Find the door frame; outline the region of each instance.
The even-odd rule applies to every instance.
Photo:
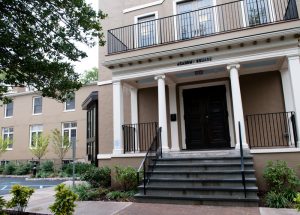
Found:
[[[181,129],[181,137],[182,135],[181,141],[181,145],[182,149],[186,149],[186,143],[185,139],[186,139],[185,127],[184,112],[185,114],[184,107],[183,90],[187,89],[200,88],[208,87],[219,86],[225,85],[226,91],[226,99],[228,115],[229,132],[230,138],[230,145],[231,147],[235,147],[234,135],[233,120],[233,115],[231,101],[231,96],[229,84],[229,81],[217,81],[219,82],[214,82],[198,84],[181,86],[179,88],[180,111]]]

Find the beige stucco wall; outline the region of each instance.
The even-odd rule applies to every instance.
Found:
[[[295,152],[293,153],[269,153],[257,154],[253,154],[254,166],[256,172],[255,173],[257,180],[257,184],[260,190],[265,190],[266,188],[266,184],[263,175],[264,170],[267,165],[268,161],[271,161],[282,160],[286,161],[289,167],[294,169],[298,176],[299,178],[300,176],[299,166],[300,162],[300,154],[299,152]]]
[[[245,75],[240,76],[240,83],[242,98],[243,105],[244,115],[252,114],[265,113],[270,113],[281,112],[285,111],[283,94],[281,81],[281,77],[280,72],[276,71],[272,71],[274,72],[269,72],[253,74]]]
[[[77,148],[76,157],[79,159],[84,159],[86,154],[86,111],[81,108],[82,103],[92,91],[98,91],[98,86],[94,84],[89,86],[82,87],[75,95],[75,111],[70,111],[68,112],[64,111],[64,104],[49,98],[43,98],[42,114],[38,115],[32,115],[32,103],[33,97],[38,96],[33,93],[26,93],[22,95],[13,96],[14,106],[12,118],[4,118],[4,106],[0,107],[0,115],[1,119],[0,121],[1,133],[3,127],[14,127],[14,135],[13,150],[7,152],[0,158],[6,160],[14,160],[31,159],[34,157],[29,150],[30,140],[30,125],[41,124],[43,125],[43,133],[46,135],[50,135],[52,130],[56,128],[61,131],[63,122],[77,122]],[[44,158],[47,159],[53,159],[57,156],[53,153],[53,149],[50,143],[48,148],[48,152]],[[71,158],[71,151],[69,151],[66,158]]]

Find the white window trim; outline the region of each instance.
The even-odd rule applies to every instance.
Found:
[[[77,130],[78,126],[77,121],[69,121],[65,122],[62,122],[61,125],[61,134],[63,138],[64,134],[64,130],[68,130],[69,130],[69,142],[71,138],[71,133],[70,131],[71,129],[75,129],[76,131],[76,137],[75,144],[77,145],[78,129]],[[76,123],[76,127],[72,127],[68,128],[65,129],[64,126],[65,123]],[[71,146],[72,148],[72,145]]]
[[[4,107],[4,118],[8,119],[13,117],[13,113],[12,116],[7,116],[7,104],[5,104]],[[13,104],[13,110],[14,108],[14,102]]]
[[[14,128],[12,127],[2,127],[2,138],[4,141],[4,129],[6,128],[10,129],[8,128]],[[8,148],[5,150],[9,151],[12,151],[13,150],[13,146],[12,148]],[[14,131],[11,133],[12,132],[8,132],[8,133],[10,137],[10,134],[13,134],[14,136]]]
[[[33,147],[31,146],[32,138],[32,127],[35,126],[42,126],[42,128],[43,129],[34,131],[37,132],[41,131],[43,134],[43,131],[44,129],[42,124],[33,124],[29,126],[31,127],[29,128],[30,132],[30,133],[29,148],[32,149],[36,148],[37,147]]]
[[[233,112],[232,105],[231,101],[232,101],[230,89],[229,85],[229,81],[219,81],[217,82],[213,82],[200,84],[188,85],[183,86],[179,87],[179,91],[180,109],[181,130],[181,137],[182,135],[181,142],[182,149],[186,149],[186,140],[185,142],[186,137],[185,128],[184,111],[183,90],[186,89],[201,88],[206,87],[221,86],[225,86],[226,88],[226,100],[228,115],[229,134],[230,136],[230,145],[231,147],[235,147],[235,133],[233,125],[234,125],[233,120]]]
[[[74,95],[75,103],[75,108],[73,109],[71,109],[67,110],[67,103],[65,100],[64,105],[64,112],[74,112],[76,110],[76,99]]]
[[[43,111],[43,97],[41,96],[34,96],[33,98],[32,96],[32,115],[42,115]],[[41,97],[42,99],[42,112],[40,113],[34,113],[35,98],[40,98]]]
[[[173,0],[173,7],[174,23],[175,39],[176,42],[178,38],[177,35],[178,37],[177,22],[177,17],[176,19],[177,11],[177,5],[178,3],[188,1],[186,0]],[[219,27],[218,16],[216,8],[214,8],[214,17],[215,33],[218,33],[219,31]],[[211,0],[213,1],[213,5],[211,6],[215,6],[217,5],[216,0]]]
[[[138,10],[143,9],[145,8],[154,6],[162,4],[165,0],[159,0],[157,1],[145,4],[140,5],[125,9],[123,11],[124,14],[127,13]]]
[[[139,15],[138,16],[134,16],[134,21],[135,25],[134,30],[134,35],[136,35],[135,40],[135,46],[136,48],[140,48],[139,45],[139,32],[137,26],[138,28],[138,19],[141,18],[153,15],[155,16],[156,24],[155,22],[156,27],[155,25],[156,31],[156,40],[154,45],[157,44],[158,44],[158,20],[157,22],[158,16],[158,11],[153,11],[155,12],[151,12]]]

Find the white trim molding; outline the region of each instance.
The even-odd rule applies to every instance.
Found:
[[[146,153],[129,153],[127,154],[121,154],[117,155],[111,154],[99,154],[97,155],[97,159],[102,160],[108,160],[114,158],[132,158],[145,157]]]
[[[107,80],[105,81],[98,81],[97,84],[99,86],[108,85],[112,84],[112,80]]]
[[[142,9],[158,5],[162,4],[165,0],[159,0],[157,1],[141,5],[136,6],[129,8],[123,10],[123,14],[131,12]]]
[[[271,153],[287,153],[300,152],[300,148],[270,148],[268,149],[251,149],[250,152],[254,154],[258,154]]]

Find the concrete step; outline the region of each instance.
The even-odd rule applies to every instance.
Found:
[[[234,157],[230,157],[232,158],[164,158],[156,160],[156,163],[159,164],[211,164],[209,163],[218,164],[224,164],[222,163],[229,164],[239,164],[241,163],[240,158]],[[253,159],[249,157],[244,159],[244,163],[253,163],[252,160]]]
[[[239,179],[202,179],[194,178],[184,179],[164,178],[157,178],[151,177],[150,182],[147,184],[150,186],[158,186],[175,187],[182,186],[194,188],[208,186],[217,186],[221,187],[223,186],[230,187],[243,186],[242,183],[243,182],[241,178]],[[252,187],[256,186],[256,179],[254,178],[246,178],[246,183],[247,187]]]
[[[146,191],[147,195],[152,195],[173,196],[180,196],[178,195],[187,196],[200,196],[198,195],[205,196],[205,195],[212,196],[228,196],[241,198],[245,196],[243,187],[198,187],[194,188],[182,186],[173,187],[159,186],[155,186],[151,185],[146,187],[147,189]],[[257,193],[258,191],[257,187],[246,187],[246,195],[248,198],[252,198],[257,197]],[[139,190],[142,195],[144,191],[144,186],[139,186]]]
[[[139,202],[158,203],[184,204],[205,205],[229,206],[245,206],[249,207],[250,206],[257,207],[259,199],[257,197],[255,198],[246,198],[242,197],[238,198],[236,197],[222,196],[183,196],[181,195],[177,196],[173,196],[151,195],[144,195],[139,193],[135,195],[135,199]]]
[[[160,171],[164,170],[183,171],[193,171],[216,170],[240,170],[241,168],[241,164],[236,162],[234,163],[187,163],[183,164],[179,163],[174,164],[172,163],[165,164],[157,163],[155,166],[155,169]],[[245,162],[244,166],[246,171],[247,170],[252,170],[254,169],[253,164],[254,166],[253,162]],[[150,167],[154,167],[153,165],[150,165]]]
[[[215,157],[240,157],[240,152],[239,150],[231,149],[229,150],[210,150],[192,151],[187,151],[183,150],[178,152],[169,152],[163,153],[163,158],[199,158],[204,157],[202,158]],[[247,156],[251,157],[250,151],[244,149],[244,154],[245,158]]]
[[[164,178],[185,179],[191,178],[206,179],[233,179],[240,179],[241,177],[241,171],[239,170],[229,170],[209,171],[169,171],[167,170],[163,171],[159,171],[155,169],[154,171],[148,173],[150,174],[151,173],[151,177],[158,178]],[[246,171],[245,172],[245,176],[248,178],[255,178],[255,171],[253,170],[248,170]]]

